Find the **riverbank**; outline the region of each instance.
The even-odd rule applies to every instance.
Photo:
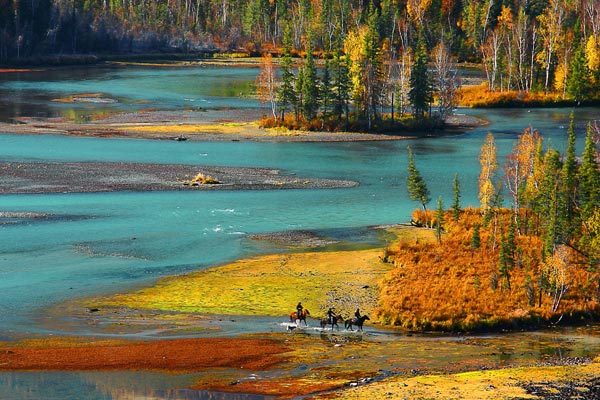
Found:
[[[71,193],[127,191],[217,190],[258,190],[347,188],[357,186],[357,182],[329,179],[304,178],[285,174],[278,170],[259,168],[220,167],[208,166],[128,163],[98,163],[0,162],[0,194]],[[215,184],[195,184],[190,182],[199,174],[212,177],[219,183]]]

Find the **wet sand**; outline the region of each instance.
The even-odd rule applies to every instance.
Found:
[[[47,163],[0,162],[0,194],[74,193],[85,192],[199,190],[252,190],[345,188],[357,186],[357,182],[338,180],[305,178],[282,174],[280,170],[258,168],[213,167],[186,165],[143,164],[129,163]],[[196,186],[187,186],[183,183],[190,180],[200,172],[217,179],[221,184],[203,184]]]

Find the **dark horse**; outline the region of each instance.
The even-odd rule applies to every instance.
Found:
[[[355,318],[349,319],[345,321],[345,329],[348,329],[353,330],[352,327],[354,325],[359,329],[357,330],[362,331],[365,320],[370,320],[370,318],[366,315],[364,315],[359,318]]]
[[[336,315],[338,316],[334,316],[331,320],[328,318],[321,319],[320,324],[321,328],[324,329],[328,326],[326,325],[331,325],[332,327],[332,332],[335,325],[339,331],[339,327],[338,322],[344,322],[344,318],[340,315]]]
[[[296,321],[297,319],[300,322],[304,321],[305,325],[307,325],[306,317],[310,315],[310,313],[307,309],[303,309],[302,312],[303,313],[299,316],[297,315],[297,311],[292,312],[290,315],[290,322],[292,323]]]

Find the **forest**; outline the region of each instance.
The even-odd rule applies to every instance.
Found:
[[[480,152],[479,208],[461,209],[460,179],[457,174],[453,182],[454,193],[452,204],[447,209],[439,197],[434,211],[427,208],[431,200],[431,194],[417,167],[414,155],[410,150],[407,184],[410,197],[422,206],[412,214],[414,225],[435,228],[437,241],[402,244],[387,249],[384,259],[396,266],[381,286],[380,316],[384,321],[410,329],[467,330],[535,327],[563,322],[578,323],[593,320],[600,314],[600,159],[598,148],[600,137],[598,129],[588,125],[583,153],[577,155],[575,149],[575,128],[572,120],[564,154],[544,144],[543,135],[529,128],[523,131],[500,171],[494,137],[489,133]]]
[[[484,71],[488,88],[492,91],[551,91],[580,102],[596,92],[600,76],[600,6],[596,0],[245,0],[236,1],[224,0],[0,0],[0,62],[18,62],[23,59],[30,60],[42,55],[143,53],[148,52],[243,52],[250,55],[281,54],[288,26],[292,53],[304,54],[308,48],[331,58],[339,44],[365,37],[364,32],[376,28],[377,36],[369,35],[368,39],[377,41],[383,61],[396,60],[407,69],[413,63],[420,39],[428,52],[443,42],[455,62],[478,62]],[[348,45],[341,52],[349,53]]]

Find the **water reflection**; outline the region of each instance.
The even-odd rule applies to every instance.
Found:
[[[26,372],[0,373],[0,398],[4,400],[54,400],[75,399],[98,400],[126,400],[137,399],[160,400],[260,400],[271,398],[266,396],[209,392],[180,388],[190,386],[199,375],[175,375],[145,372],[119,372]]]

